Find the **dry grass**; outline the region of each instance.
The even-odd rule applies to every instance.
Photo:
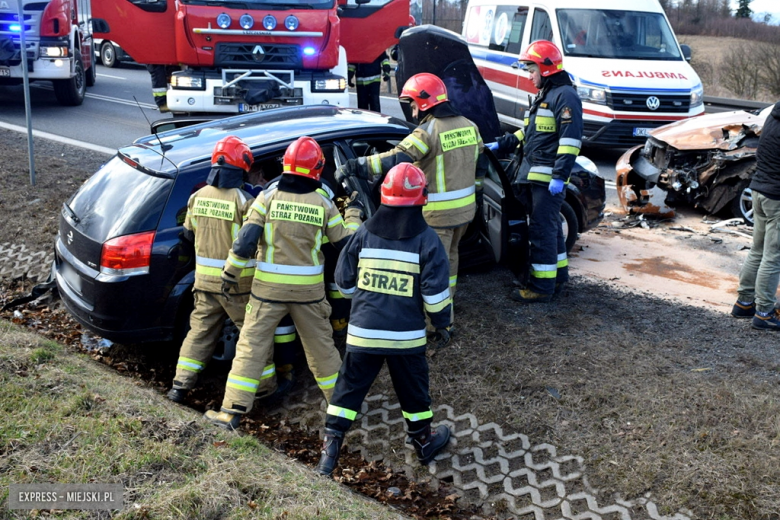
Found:
[[[401,518],[398,514],[355,495],[335,483],[319,477],[259,443],[256,438],[223,431],[204,423],[197,412],[171,404],[163,396],[82,356],[75,355],[54,344],[0,320],[0,481],[2,503],[7,501],[9,484],[36,483],[123,483],[125,510],[109,515],[113,518],[241,519],[246,518],[303,519],[320,518],[347,519]],[[108,511],[56,511],[56,518],[109,518]],[[28,518],[28,511],[8,511],[3,505],[2,518]],[[51,513],[38,511],[33,516]]]

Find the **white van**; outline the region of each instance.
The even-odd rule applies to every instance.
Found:
[[[624,147],[644,142],[649,130],[668,123],[704,113],[701,80],[689,64],[690,48],[679,45],[658,0],[507,0],[470,0],[462,31],[475,62],[492,92],[501,121],[515,127],[521,127],[524,112],[529,105],[529,96],[537,93],[530,79],[530,74],[516,61],[520,53],[531,41],[552,40],[562,51],[564,67],[572,79],[583,103],[585,140],[602,145]]]

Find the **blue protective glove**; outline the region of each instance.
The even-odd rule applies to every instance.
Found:
[[[564,188],[564,181],[560,179],[553,178],[549,184],[549,191],[552,195],[556,195],[562,192]]]
[[[493,142],[485,145],[486,148],[492,151],[496,151],[497,150],[499,146],[498,142]]]

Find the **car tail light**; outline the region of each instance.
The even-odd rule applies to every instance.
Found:
[[[147,274],[149,270],[153,242],[155,237],[155,230],[141,233],[117,237],[107,241],[103,245],[101,254],[100,267],[101,273],[119,275]]]

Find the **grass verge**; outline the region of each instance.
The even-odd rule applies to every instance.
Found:
[[[220,430],[201,421],[198,412],[169,403],[163,396],[58,345],[0,320],[0,498],[0,518],[24,518],[52,515],[57,518],[184,519],[233,519],[256,518],[293,519],[401,519],[401,515],[355,494],[333,482],[319,477],[259,443],[255,438]],[[121,511],[12,511],[7,509],[9,485],[30,483],[123,483],[125,509]]]

